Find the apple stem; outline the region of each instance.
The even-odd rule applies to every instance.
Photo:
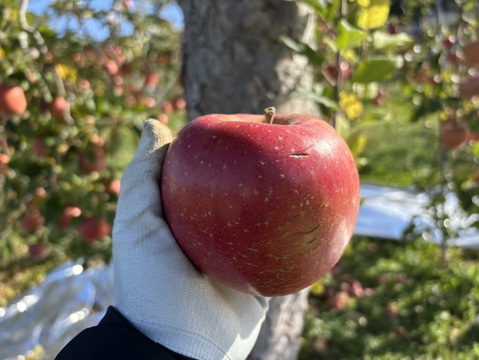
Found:
[[[275,107],[269,107],[264,110],[265,114],[265,118],[268,123],[271,124],[273,123],[273,120],[276,113],[276,111]]]

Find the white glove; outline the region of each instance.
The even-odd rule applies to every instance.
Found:
[[[268,299],[236,291],[211,280],[196,270],[176,243],[163,216],[160,197],[159,179],[164,156],[172,137],[168,128],[156,120],[148,120],[145,124],[138,149],[123,175],[113,233],[114,284],[116,307],[134,326],[151,339],[180,354],[197,359],[245,359],[255,343],[268,306]]]

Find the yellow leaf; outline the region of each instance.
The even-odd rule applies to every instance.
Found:
[[[354,158],[358,158],[362,153],[364,150],[366,145],[367,139],[365,135],[361,133],[353,133],[347,140],[347,144],[349,145],[352,155],[353,153]]]
[[[390,0],[359,0],[361,6],[359,9],[357,17],[357,26],[364,30],[368,30],[378,28],[384,25],[388,19],[390,8]],[[362,6],[361,3],[368,4],[367,6]]]
[[[355,120],[362,114],[363,108],[362,102],[358,100],[355,94],[342,91],[340,94],[340,104],[341,108],[345,111],[346,115],[349,120]]]
[[[3,58],[4,58],[5,54],[5,52],[0,46],[0,59]]]
[[[357,1],[360,6],[363,7],[369,7],[370,5],[370,0],[359,0]]]
[[[313,284],[311,288],[310,293],[315,296],[320,296],[324,293],[325,289],[323,285],[318,281]]]
[[[73,67],[66,65],[57,64],[56,66],[55,64],[55,69],[60,77],[64,80],[69,80],[73,82],[77,82],[77,72]]]

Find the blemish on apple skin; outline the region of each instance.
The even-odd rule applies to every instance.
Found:
[[[305,153],[292,153],[292,154],[288,156],[292,158],[297,158],[301,159],[309,157],[309,154]]]

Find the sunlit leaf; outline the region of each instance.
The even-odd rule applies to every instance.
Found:
[[[326,6],[325,2],[321,0],[299,0],[303,3],[306,4],[312,8],[317,14],[322,16],[325,14]]]
[[[371,0],[367,1],[359,1],[360,5],[363,4],[358,10],[356,22],[358,27],[364,30],[368,30],[378,28],[384,25],[388,19],[390,8],[390,0]]]
[[[353,82],[365,83],[369,83],[377,81],[383,81],[389,79],[393,75],[396,70],[402,66],[402,62],[401,58],[395,57],[378,57],[364,60],[358,66],[352,77]]]
[[[354,157],[357,158],[361,155],[365,148],[367,142],[367,138],[363,133],[355,132],[348,137],[346,141]]]
[[[362,7],[369,7],[370,5],[370,0],[357,0],[358,4]]]
[[[361,101],[357,97],[354,93],[344,92],[346,91],[340,91],[340,104],[341,108],[345,111],[346,115],[349,120],[356,120],[361,114],[363,110],[363,106]]]
[[[396,49],[403,46],[409,45],[412,43],[412,39],[409,35],[405,33],[401,33],[392,35],[385,32],[380,31],[376,31],[373,35],[373,46],[377,49]]]
[[[367,33],[360,29],[353,27],[347,20],[343,19],[339,24],[338,29],[338,34],[336,42],[339,49],[343,51],[351,48],[360,46],[363,41],[367,38]]]
[[[69,80],[73,82],[76,82],[77,78],[77,73],[76,69],[70,66],[62,64],[57,64],[56,66],[55,64],[55,69],[60,77],[64,80]]]

